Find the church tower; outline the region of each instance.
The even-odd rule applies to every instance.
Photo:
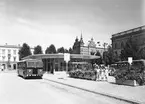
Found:
[[[84,46],[83,37],[82,38],[82,34],[81,32],[80,44],[80,46]]]

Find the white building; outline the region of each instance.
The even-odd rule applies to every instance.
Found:
[[[6,44],[4,45],[0,45],[0,66],[3,66],[4,69],[8,69],[8,68],[12,69],[16,69],[17,67],[17,63],[19,60],[19,54],[18,53],[21,47],[20,45],[10,45]],[[31,52],[33,55],[34,48],[31,48]]]

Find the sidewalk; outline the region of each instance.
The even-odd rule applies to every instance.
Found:
[[[0,73],[16,73],[16,69],[14,70],[15,69],[10,70],[6,69],[5,70],[1,71],[3,70],[0,70]]]
[[[138,104],[145,104],[145,86],[139,86],[135,87],[122,85],[118,85],[114,83],[112,83],[116,80],[110,77],[108,81],[109,81],[109,83],[104,81],[103,82],[101,81],[95,81],[79,79],[69,78],[66,74],[62,73],[58,73],[54,75],[50,74],[45,74],[43,75],[43,79],[51,81],[65,85],[76,88],[80,89],[94,93],[99,94],[105,96],[111,97],[117,99],[126,101],[131,103]]]

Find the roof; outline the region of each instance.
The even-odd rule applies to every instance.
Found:
[[[88,62],[71,62],[71,64],[88,64]]]
[[[114,37],[116,37],[128,34],[142,30],[145,30],[145,25],[140,27],[135,28],[125,31],[118,33],[112,35],[112,39]]]
[[[38,61],[42,61],[38,59],[25,59],[23,60],[18,61],[20,62],[24,62],[25,61],[31,62]]]
[[[28,58],[35,59],[40,59],[53,58],[64,58],[64,54],[36,54],[34,55],[30,55],[26,57],[22,58],[25,59],[30,59]],[[70,54],[70,58],[74,58],[83,59],[97,59],[101,57],[99,56],[89,55],[75,54]]]
[[[0,45],[0,47],[7,48],[17,48],[19,49],[23,46],[17,45],[10,45],[6,44],[4,45]],[[35,49],[32,47],[30,47],[30,49]]]
[[[0,47],[7,48],[22,48],[20,46],[16,45],[0,45]]]

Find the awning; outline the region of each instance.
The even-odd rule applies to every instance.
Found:
[[[22,58],[25,59],[42,59],[55,58],[64,58],[64,54],[36,54],[34,55],[30,55],[26,57]],[[70,54],[70,58],[73,59],[77,58],[78,59],[97,59],[101,57],[99,56],[89,55],[75,54]]]

